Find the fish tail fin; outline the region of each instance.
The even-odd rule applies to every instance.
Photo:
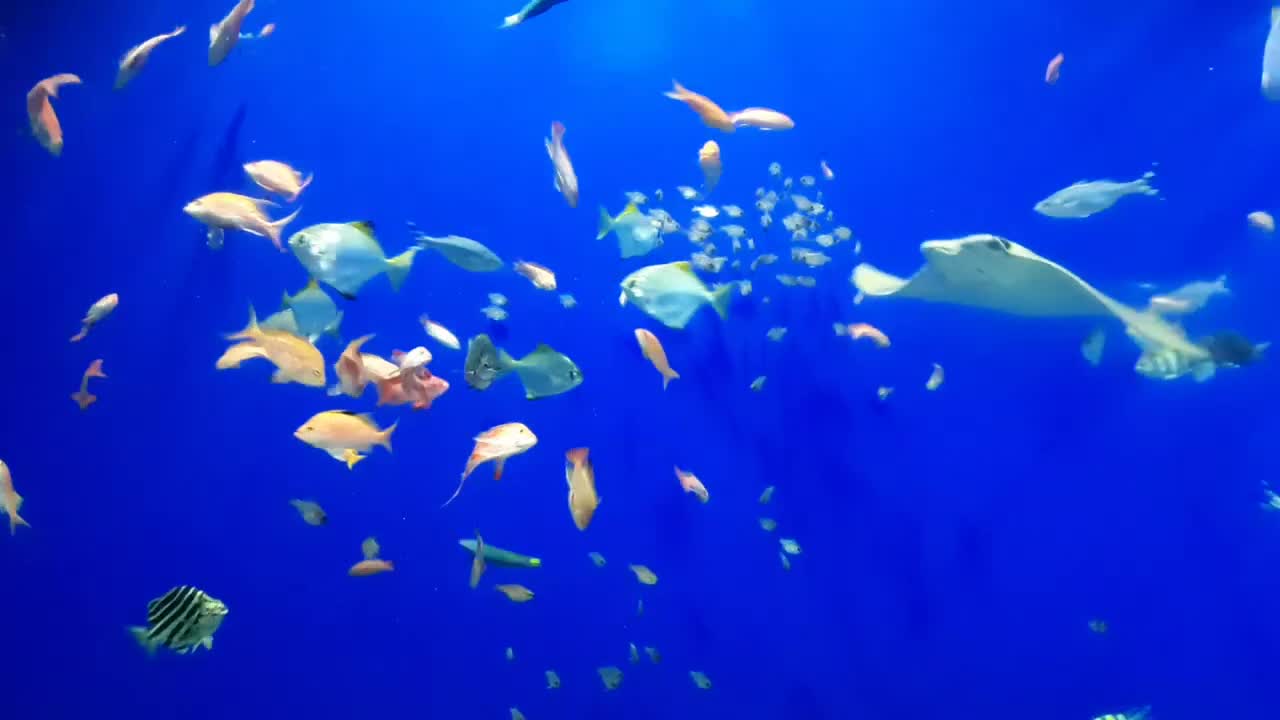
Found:
[[[413,247],[388,260],[386,272],[393,290],[399,291],[411,269],[414,258],[421,248]]]
[[[250,305],[249,310],[249,320],[247,326],[239,332],[226,336],[227,340],[247,340],[256,341],[262,336],[262,332],[259,326],[254,306]]]
[[[472,463],[474,460],[475,456],[474,453],[468,461],[467,468],[462,475],[459,484],[453,493],[441,506],[442,509],[450,504],[460,495],[466,480],[473,468]]]
[[[672,82],[673,86],[672,90],[665,92],[664,95],[669,98],[679,100],[683,100],[687,90],[677,81],[673,79]]]
[[[86,410],[92,404],[97,401],[97,397],[87,391],[82,392],[77,392],[71,394],[71,399],[76,402],[82,412]]]
[[[283,229],[299,215],[302,208],[299,208],[292,213],[276,221],[268,223],[266,227],[268,237],[276,248],[281,252],[286,252],[282,245],[281,236]]]
[[[298,188],[286,201],[290,203],[295,202],[301,194],[312,182],[314,178],[314,174],[308,174],[304,180],[300,184]]]
[[[70,342],[76,343],[82,341],[87,335],[89,331],[89,325],[84,325],[80,331],[76,334],[70,338]]]
[[[846,324],[837,322],[833,324],[833,328],[835,336],[845,336],[848,332],[848,328]]]
[[[713,307],[722,320],[727,320],[730,307],[736,287],[736,283],[727,283],[717,287],[712,291],[711,298],[711,302]]]
[[[389,453],[392,452],[392,447],[391,438],[398,425],[398,420],[390,426],[379,433],[377,444],[385,448]]]
[[[522,19],[519,13],[511,15],[505,17],[502,24],[499,27],[499,29],[506,29],[521,24]]]
[[[1150,184],[1150,180],[1155,177],[1154,171],[1148,171],[1137,181],[1135,181],[1134,187],[1136,191],[1149,196],[1154,196],[1159,194],[1159,190]]]
[[[680,379],[680,374],[673,369],[669,369],[662,373],[663,377],[663,389],[666,390],[671,380],[676,379]]]
[[[149,656],[154,656],[157,646],[156,642],[149,636],[148,627],[132,626],[127,628],[128,632],[141,647],[146,650]]]
[[[23,518],[19,515],[16,508],[10,515],[10,521],[11,535],[16,535],[17,531],[17,527],[21,526],[31,528],[31,525]],[[17,501],[17,505],[21,505],[22,500],[21,496],[18,496]]]
[[[614,221],[605,207],[600,206],[599,211],[598,231],[596,238],[598,240],[604,239],[614,228]]]

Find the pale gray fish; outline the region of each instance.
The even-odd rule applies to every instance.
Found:
[[[496,254],[484,245],[472,239],[454,235],[439,237],[432,237],[418,231],[415,224],[410,223],[410,227],[418,243],[424,248],[434,250],[444,256],[446,260],[463,269],[472,272],[492,272],[504,268],[504,263]]]
[[[1108,180],[1088,181],[1081,181],[1054,193],[1034,206],[1036,212],[1049,217],[1064,219],[1083,219],[1108,209],[1122,198],[1131,195],[1142,195],[1153,196],[1158,195],[1158,190],[1151,186],[1149,180],[1154,177],[1154,173],[1149,171],[1140,178],[1129,182],[1117,182]]]
[[[1280,8],[1273,7],[1271,11],[1271,23],[1264,47],[1261,80],[1261,87],[1264,97],[1271,101],[1280,100]]]

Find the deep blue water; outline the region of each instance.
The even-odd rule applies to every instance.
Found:
[[[772,160],[797,177],[826,159],[837,172],[823,199],[864,243],[864,259],[901,274],[919,266],[919,241],[992,231],[1054,258],[1120,299],[1140,304],[1139,280],[1171,285],[1228,273],[1233,292],[1188,321],[1188,330],[1276,339],[1278,243],[1246,228],[1247,211],[1277,208],[1280,109],[1261,98],[1257,81],[1269,10],[1262,2],[889,3],[572,0],[512,31],[494,29],[518,2],[259,3],[245,29],[278,22],[273,38],[241,44],[222,67],[205,66],[206,30],[232,3],[13,3],[0,11],[3,96],[12,99],[0,306],[5,314],[5,430],[0,447],[34,528],[0,540],[5,713],[28,718],[506,718],[509,705],[540,718],[1086,718],[1148,704],[1163,719],[1275,717],[1280,637],[1280,516],[1259,509],[1262,481],[1278,476],[1275,363],[1221,373],[1211,384],[1148,381],[1131,370],[1137,351],[1114,330],[1101,368],[1088,368],[1077,348],[1093,322],[1028,320],[938,305],[852,302],[850,246],[839,245],[814,290],[780,287],[763,269],[726,323],[705,311],[682,333],[616,304],[618,280],[641,264],[683,258],[693,248],[679,235],[646,260],[619,261],[615,243],[593,241],[597,205],[621,209],[624,191],[666,188],[668,209],[689,220],[672,188],[699,183],[696,148],[714,136],[724,151],[725,175],[714,199],[750,206]],[[377,353],[425,342],[416,318],[425,310],[463,337],[494,330],[478,311],[493,290],[512,299],[500,344],[519,356],[543,341],[573,356],[587,380],[570,394],[528,403],[513,379],[480,394],[462,382],[462,354],[437,348],[432,369],[454,385],[427,413],[377,409],[379,422],[401,421],[391,456],[378,449],[352,473],[290,435],[317,410],[373,408],[296,385],[270,385],[265,364],[219,374],[212,365],[252,303],[265,313],[307,281],[297,261],[240,232],[214,253],[182,205],[210,191],[249,191],[240,164],[270,157],[316,173],[291,232],[317,222],[374,220],[389,254],[411,243],[403,222],[480,239],[505,258],[545,262],[581,304],[570,311],[511,272],[474,276],[424,252],[399,294],[378,277],[345,311],[344,336],[376,332]],[[123,630],[144,620],[146,602],[180,582],[200,586],[231,607],[212,652],[148,659]],[[1080,178],[1135,178],[1155,163],[1161,199],[1133,198],[1088,221],[1054,221],[1031,212],[1036,200]],[[715,134],[662,94],[673,77],[727,105],[785,109],[799,123],[794,132]],[[480,430],[519,419],[541,438],[496,484],[482,468],[455,505],[440,511]],[[540,571],[490,570],[490,582],[523,582],[539,594],[524,606],[466,586],[469,558],[455,544],[478,528],[491,543],[543,557]],[[26,133],[22,98],[35,81],[62,71],[85,79],[55,101],[67,138],[62,158],[49,157]],[[563,451],[590,446],[603,503],[587,533],[575,530],[564,507]],[[552,119],[564,122],[583,192],[576,210],[555,194],[542,140]],[[115,63],[127,47],[185,22],[188,34],[159,48],[128,89],[112,92]],[[681,377],[665,392],[631,336],[635,326],[656,330]],[[364,537],[376,534],[396,573],[362,580],[346,576]],[[872,321],[894,338],[886,352],[832,337],[832,321]],[[114,290],[122,305],[79,346],[66,343],[88,304]],[[106,359],[98,404],[83,414],[66,398],[93,357]],[[713,495],[705,507],[678,490],[672,464],[696,471]],[[332,518],[324,529],[303,525],[287,500],[315,498]],[[615,663],[627,674],[618,692],[604,693],[593,669]],[[804,545],[789,574],[778,567],[778,533]],[[662,665],[627,663],[627,642],[661,648]],[[1060,50],[1067,56],[1058,86],[1043,84],[1043,63]],[[662,580],[640,589],[626,563],[647,563]],[[948,369],[939,393],[922,390],[932,361]],[[706,671],[715,689],[699,692],[686,673]],[[564,688],[544,690],[543,670],[558,671]],[[781,345],[763,338],[773,325],[791,328]],[[775,505],[762,511],[755,499],[776,484]],[[765,512],[780,522],[773,536],[756,526]],[[874,400],[880,384],[899,388],[886,405]],[[1087,630],[1091,617],[1110,623],[1105,636]],[[595,549],[610,561],[599,571],[585,557]],[[321,341],[330,364],[341,345]]]

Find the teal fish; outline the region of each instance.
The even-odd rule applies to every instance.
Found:
[[[583,381],[583,374],[570,358],[545,344],[538,345],[533,352],[517,360],[504,350],[495,346],[489,336],[481,334],[471,339],[468,346],[468,354],[464,367],[464,377],[470,386],[479,390],[484,390],[503,377],[513,372],[517,374],[525,390],[527,399],[532,400],[565,393],[579,386]]]
[[[296,328],[295,333],[307,337],[314,343],[324,333],[338,338],[338,330],[344,314],[339,311],[336,304],[319,286],[313,277],[306,287],[291,297],[285,292],[283,299],[283,307],[292,311]]]
[[[516,568],[540,568],[543,562],[538,558],[523,555],[493,546],[486,542],[483,546],[483,556],[485,561],[496,566]],[[478,545],[477,541],[473,538],[460,539],[458,544],[474,556]]]
[[[683,329],[694,315],[703,305],[710,304],[722,319],[727,319],[730,304],[732,300],[734,284],[724,284],[711,291],[694,272],[688,260],[644,267],[628,275],[621,283],[622,293],[619,299],[622,306],[629,302],[667,326],[676,329]]]
[[[583,374],[570,358],[545,344],[539,344],[535,350],[519,360],[514,360],[499,348],[499,364],[516,372],[526,392],[526,398],[532,400],[565,393],[579,386],[583,381]]]
[[[288,241],[295,255],[312,277],[331,286],[348,299],[354,299],[361,287],[372,278],[382,273],[386,273],[393,289],[398,290],[408,275],[419,247],[413,247],[389,260],[377,240],[372,222],[316,224],[296,233]]]
[[[612,232],[617,235],[621,257],[625,259],[644,255],[664,244],[660,232],[662,223],[640,212],[633,201],[616,217],[611,217],[605,208],[601,206],[597,239],[603,239]]]

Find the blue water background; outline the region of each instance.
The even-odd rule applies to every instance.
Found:
[[[1090,321],[1031,321],[932,305],[852,303],[850,246],[842,245],[814,291],[780,287],[763,270],[726,324],[707,311],[680,333],[616,304],[618,280],[643,261],[619,261],[614,243],[593,241],[597,204],[621,210],[624,190],[667,189],[667,208],[688,221],[671,188],[700,181],[695,151],[708,138],[721,143],[726,173],[714,199],[749,206],[771,160],[798,177],[826,159],[838,174],[824,198],[880,268],[910,273],[922,239],[998,232],[1064,264],[1120,299],[1140,304],[1139,280],[1171,285],[1228,272],[1234,294],[1188,322],[1193,335],[1229,328],[1275,340],[1277,243],[1247,229],[1244,214],[1276,207],[1280,109],[1260,98],[1257,79],[1269,8],[1258,2],[893,3],[574,0],[511,32],[494,29],[514,2],[259,3],[245,30],[277,21],[275,37],[239,46],[220,68],[205,67],[206,29],[231,3],[16,3],[0,12],[1,96],[11,100],[0,308],[5,312],[5,431],[1,446],[34,529],[0,541],[6,711],[27,718],[505,717],[511,704],[539,718],[1083,718],[1151,703],[1161,718],[1274,718],[1280,641],[1280,522],[1258,508],[1261,482],[1278,474],[1275,364],[1224,373],[1210,385],[1150,382],[1130,370],[1137,350],[1113,330],[1103,367],[1091,370],[1077,353]],[[478,394],[461,381],[461,354],[439,349],[432,368],[454,385],[429,413],[377,410],[380,423],[401,419],[392,456],[378,450],[352,473],[289,436],[314,411],[373,406],[269,382],[265,366],[218,373],[212,364],[253,303],[264,313],[307,280],[295,260],[242,233],[215,254],[181,206],[208,191],[247,191],[241,163],[280,158],[317,175],[292,231],[316,222],[374,220],[389,254],[409,245],[403,222],[483,240],[505,258],[547,263],[581,304],[570,311],[514,274],[470,275],[425,252],[399,294],[378,278],[346,310],[345,337],[376,331],[375,353],[424,342],[416,317],[425,310],[464,337],[490,329],[478,311],[492,290],[512,298],[503,346],[520,355],[544,341],[571,355],[588,379],[570,395],[527,403],[513,380]],[[145,619],[145,603],[179,582],[201,586],[232,608],[212,653],[148,660],[122,630]],[[1087,222],[1052,221],[1030,211],[1035,201],[1080,178],[1136,178],[1155,163],[1161,199],[1134,198]],[[479,430],[520,419],[541,439],[497,484],[482,470],[453,507],[440,511]],[[795,132],[714,134],[662,93],[674,78],[732,108],[765,104],[796,117]],[[539,596],[526,606],[465,586],[469,559],[454,543],[478,529],[493,543],[544,558],[541,571],[492,570],[486,581],[527,583]],[[26,135],[21,98],[36,80],[63,71],[85,78],[55,102],[67,136],[64,157],[52,159]],[[590,446],[603,502],[590,531],[580,534],[566,517],[563,451]],[[582,183],[582,206],[571,211],[553,190],[541,138],[560,119]],[[110,89],[124,49],[182,22],[189,26],[121,93]],[[681,376],[665,393],[631,337],[638,325],[656,330]],[[345,574],[365,536],[376,534],[396,574],[355,580]],[[89,302],[115,290],[122,306],[79,346],[66,343]],[[98,404],[82,415],[66,397],[91,358],[106,359]],[[887,352],[833,337],[832,321],[873,321],[894,339]],[[764,513],[805,547],[790,574],[779,568],[776,538],[756,526]],[[672,465],[696,471],[713,493],[705,507],[677,490]],[[313,497],[332,515],[327,528],[302,525],[286,500]],[[662,665],[629,665],[627,642],[660,647]],[[593,669],[614,663],[627,673],[621,690],[605,694]],[[1060,50],[1067,58],[1057,87],[1043,84],[1043,63]],[[624,566],[649,564],[662,581],[641,589]],[[675,235],[653,261],[682,258],[692,247]],[[933,361],[949,373],[938,394],[922,390]],[[686,675],[695,668],[711,676],[714,691],[698,692]],[[782,345],[763,339],[774,324],[792,329]],[[773,508],[755,504],[767,484],[779,486]],[[559,692],[542,689],[549,667],[565,680]],[[878,385],[898,387],[887,406],[874,401]],[[1110,622],[1105,637],[1086,630],[1091,617]],[[585,559],[595,549],[610,560],[601,571]],[[768,250],[789,252],[777,227]]]

